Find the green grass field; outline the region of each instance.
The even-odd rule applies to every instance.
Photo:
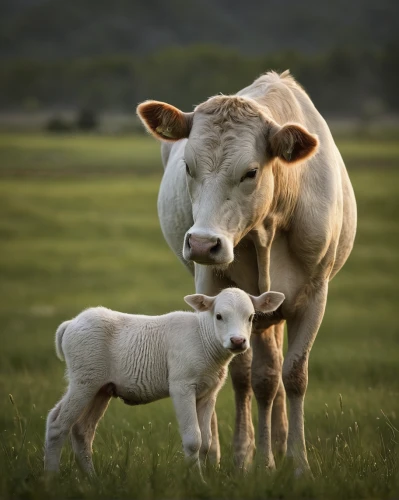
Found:
[[[220,470],[207,470],[205,485],[185,469],[172,403],[168,400],[132,409],[118,400],[113,401],[98,430],[94,446],[94,459],[99,478],[92,483],[76,467],[69,445],[63,450],[61,475],[48,482],[42,472],[42,449],[46,415],[65,390],[64,366],[54,355],[54,333],[59,323],[87,307],[101,305],[128,312],[155,314],[186,307],[181,297],[194,291],[191,277],[164,243],[156,213],[156,198],[162,173],[158,145],[149,138],[81,136],[58,137],[4,134],[0,136],[0,277],[1,296],[0,399],[0,498],[238,498],[399,498],[398,448],[399,432],[399,347],[398,302],[399,236],[398,221],[399,169],[399,146],[394,142],[343,139],[340,144],[358,199],[359,227],[354,251],[346,266],[332,282],[326,315],[311,355],[309,385],[306,402],[306,429],[309,458],[314,477],[295,480],[285,463],[272,476],[256,465],[245,475],[233,468],[231,446],[234,417],[233,393],[228,382],[217,402],[223,458]]]

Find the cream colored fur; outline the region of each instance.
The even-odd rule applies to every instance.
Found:
[[[204,461],[211,445],[211,422],[217,395],[225,380],[227,373],[227,366],[234,354],[242,353],[248,349],[254,311],[272,312],[285,299],[281,293],[268,292],[258,297],[249,296],[240,289],[227,289],[215,297],[193,295],[185,297],[186,302],[199,312],[176,312],[156,317],[125,314],[100,307],[86,310],[70,321],[62,323],[56,333],[56,350],[58,356],[66,361],[69,385],[66,393],[49,414],[47,421],[45,448],[45,470],[58,471],[62,445],[70,430],[75,453],[84,470],[90,474],[94,473],[92,458],[92,443],[97,425],[108,405],[111,396],[121,397],[129,405],[146,404],[169,396],[173,399],[185,453],[188,460],[200,469],[200,458]]]
[[[254,325],[254,332],[260,335],[254,344],[252,353],[247,353],[230,364],[236,398],[235,459],[240,466],[251,462],[255,446],[250,407],[252,388],[258,403],[259,419],[258,452],[268,467],[275,467],[272,447],[291,456],[299,473],[308,469],[304,430],[304,401],[307,385],[309,354],[323,317],[327,299],[328,283],[343,265],[351,252],[356,230],[356,203],[352,187],[343,161],[326,123],[306,93],[287,71],[281,75],[270,71],[233,96],[216,96],[201,104],[190,114],[156,101],[140,104],[138,113],[146,127],[159,139],[166,139],[151,128],[154,123],[164,130],[178,121],[179,127],[172,130],[162,148],[165,171],[159,194],[158,209],[162,230],[171,248],[194,275],[197,292],[212,294],[227,286],[236,286],[254,295],[270,288],[285,293],[286,299],[281,309],[272,317],[263,318]],[[281,348],[274,340],[282,330],[285,320],[288,327],[288,350],[283,364]],[[290,402],[288,442],[284,397],[283,383]],[[246,178],[247,172],[256,169],[256,177]],[[196,255],[190,242],[196,244]],[[170,113],[177,115],[170,121]]]

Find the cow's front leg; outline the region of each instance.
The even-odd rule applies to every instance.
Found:
[[[218,428],[218,422],[217,418],[216,411],[213,411],[211,422],[211,444],[208,455],[211,463],[216,466],[219,466],[221,454],[220,451],[219,435]]]
[[[252,399],[251,378],[252,349],[248,349],[246,352],[238,356],[234,357],[229,366],[235,395],[235,403],[236,411],[234,437],[233,441],[234,451],[234,461],[237,466],[245,468],[252,462],[253,456],[255,450],[254,429],[252,421],[252,410],[251,403]]]
[[[286,402],[286,395],[282,378],[283,353],[284,335],[284,328],[285,322],[282,321],[274,327],[274,331],[280,366],[279,386],[273,402],[272,417],[272,445],[275,456],[284,457],[287,449],[288,425]]]
[[[309,354],[323,317],[327,298],[328,284],[324,283],[317,289],[309,289],[301,299],[302,305],[298,307],[294,315],[287,319],[288,335],[288,350],[283,365],[283,381],[290,405],[289,428],[287,448],[287,456],[292,458],[297,475],[310,470],[307,458],[304,430],[304,400],[308,382],[308,362]]]
[[[275,331],[275,326],[270,326],[269,328],[260,333],[254,332],[251,339],[253,352],[252,371],[252,387],[257,401],[258,409],[258,425],[257,454],[262,462],[270,469],[275,469],[275,463],[272,448],[271,432],[272,428],[272,412],[273,402],[276,396],[278,390],[281,377],[281,356],[276,342]]]

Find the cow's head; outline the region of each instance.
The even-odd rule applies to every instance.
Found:
[[[265,218],[273,201],[274,185],[273,165],[277,160],[284,168],[288,168],[310,157],[316,152],[318,140],[300,125],[291,123],[280,126],[268,117],[254,100],[237,96],[216,96],[201,104],[191,113],[185,113],[168,104],[155,101],[146,101],[138,106],[138,114],[146,127],[155,137],[164,141],[177,141],[187,137],[184,161],[181,166],[186,172],[188,190],[191,198],[194,224],[186,233],[183,248],[183,258],[202,264],[222,266],[234,261],[234,248],[245,235]]]

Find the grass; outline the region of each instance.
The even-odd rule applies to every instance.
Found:
[[[155,147],[154,140],[147,136],[140,136],[136,137],[124,136],[74,135],[76,134],[57,135],[4,133],[0,135],[0,175],[32,175],[32,173],[56,176],[73,173],[83,175],[96,175],[109,172],[128,172],[134,167],[135,174],[146,174],[159,172],[160,160],[159,150]]]
[[[349,498],[394,498],[399,496],[398,449],[399,429],[399,351],[397,315],[399,254],[398,205],[399,170],[386,167],[398,162],[399,150],[393,143],[342,140],[340,145],[356,191],[359,211],[359,226],[355,249],[348,263],[331,284],[327,312],[311,355],[309,387],[306,402],[306,433],[313,478],[294,479],[284,462],[272,476],[256,465],[245,476],[233,469],[231,447],[234,410],[233,394],[229,382],[223,390],[217,404],[223,457],[220,471],[208,470],[206,485],[185,469],[174,413],[169,399],[136,409],[114,400],[100,425],[94,445],[94,459],[99,478],[94,484],[79,472],[68,445],[63,452],[60,478],[47,482],[42,473],[42,451],[45,416],[64,391],[63,365],[54,354],[54,335],[57,325],[86,307],[100,304],[127,312],[155,314],[185,307],[182,296],[193,291],[192,279],[165,244],[156,216],[156,200],[161,174],[158,146],[148,138],[118,138],[88,136],[53,137],[4,134],[0,136],[0,288],[1,292],[0,311],[0,497],[47,498]],[[361,167],[364,155],[375,167]],[[61,167],[62,175],[49,174]]]

